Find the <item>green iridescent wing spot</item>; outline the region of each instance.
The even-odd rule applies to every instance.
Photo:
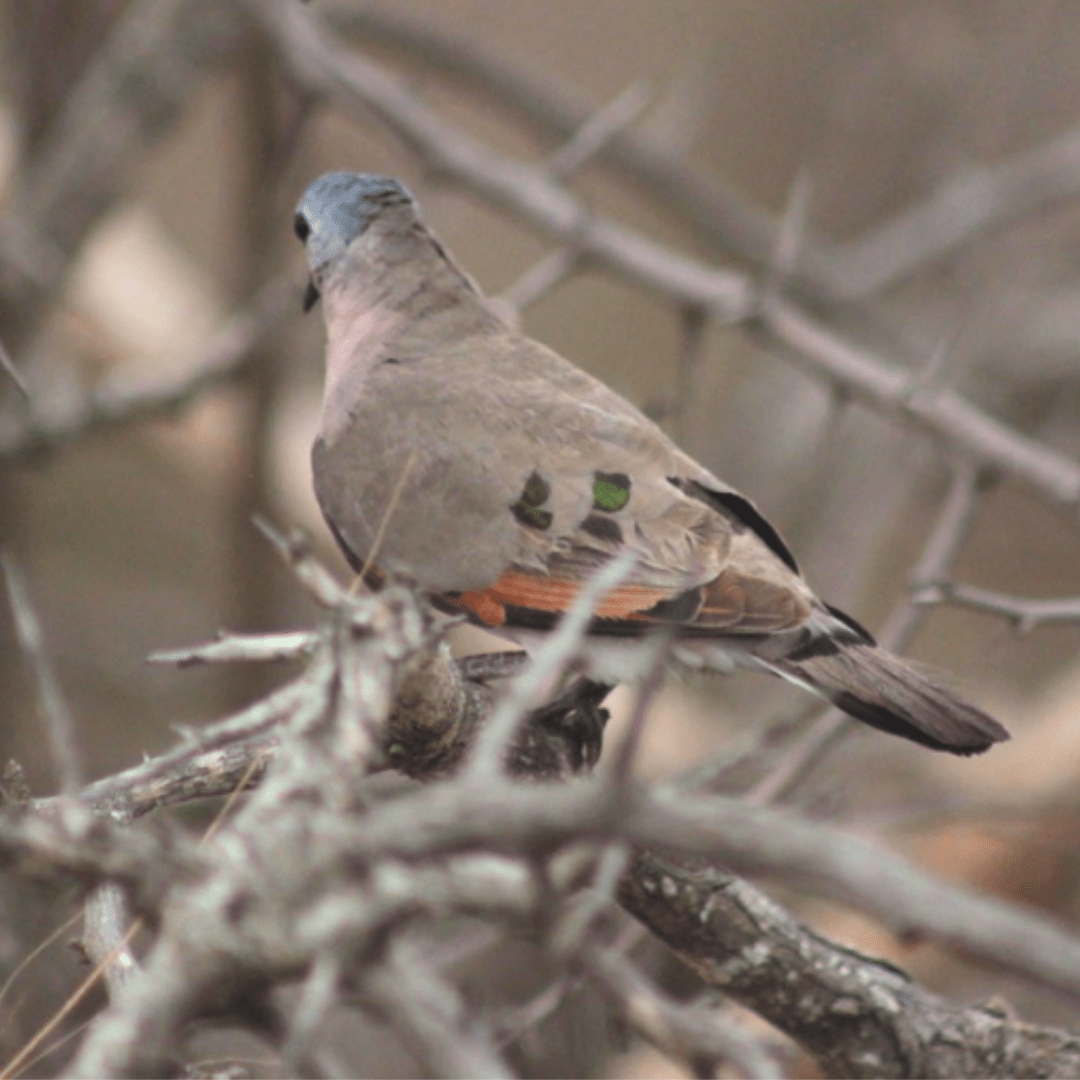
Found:
[[[544,531],[549,528],[553,519],[552,511],[542,509],[542,505],[550,496],[550,484],[534,470],[527,479],[519,499],[510,508],[515,517],[524,525]]]
[[[593,492],[594,498],[593,509],[609,512],[616,512],[624,508],[630,499],[631,483],[629,476],[621,473],[606,473],[597,470],[594,474]]]

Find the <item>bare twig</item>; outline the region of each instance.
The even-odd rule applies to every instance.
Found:
[[[22,395],[25,400],[29,401],[31,396],[28,386],[4,345],[0,339],[0,367],[10,378]]]
[[[298,530],[292,530],[287,535],[280,532],[265,518],[258,516],[252,520],[255,526],[269,542],[281,558],[291,569],[299,582],[317,604],[324,608],[334,610],[340,609],[350,598],[348,593],[319,561],[315,558],[309,538]]]
[[[549,159],[546,168],[554,180],[565,180],[596,156],[618,135],[633,125],[650,103],[652,99],[652,91],[646,84],[638,83],[628,87],[607,105],[597,110],[575,133],[572,138],[556,151]]]
[[[574,957],[580,953],[594,926],[604,912],[611,910],[616,900],[619,883],[630,861],[630,852],[625,844],[615,843],[602,848],[596,860],[591,885],[572,897],[567,910],[560,918],[551,936],[551,944],[557,956]]]
[[[674,385],[662,398],[644,409],[655,421],[665,423],[675,436],[684,439],[690,434],[687,422],[694,389],[704,355],[709,316],[707,309],[691,306],[681,310],[681,339]]]
[[[1074,508],[1080,501],[1080,464],[1008,427],[952,391],[910,399],[910,378],[902,368],[867,350],[854,347],[792,303],[776,296],[755,304],[755,286],[742,275],[709,267],[672,251],[598,215],[585,215],[574,199],[540,170],[504,157],[434,116],[404,85],[357,56],[343,52],[308,13],[295,6],[279,9],[247,0],[246,9],[274,36],[294,76],[312,91],[374,116],[396,134],[433,172],[444,175],[596,259],[631,280],[686,307],[705,307],[721,320],[749,320],[768,345],[780,346],[790,355],[874,409],[897,417],[982,464],[1010,473],[1052,500]]]
[[[323,29],[319,20],[300,7],[273,7],[246,0],[245,9],[272,35],[292,73],[311,93],[342,101],[347,107],[375,117],[392,131],[436,175],[451,178],[561,240],[610,265],[625,276],[661,294],[685,303],[711,306],[724,319],[743,317],[750,309],[753,291],[749,282],[738,274],[707,267],[676,255],[668,249],[615,222],[584,212],[579,203],[542,169],[508,159],[436,117],[407,87],[374,65],[342,49]]]
[[[57,449],[76,439],[116,426],[170,415],[192,403],[208,389],[233,377],[242,369],[255,345],[288,309],[288,302],[297,287],[285,277],[275,279],[262,289],[248,307],[230,318],[201,351],[200,357],[185,371],[167,380],[152,382],[117,381],[104,383],[91,391],[83,400],[56,416],[34,415],[0,431],[0,459],[17,458]]]
[[[595,113],[595,107],[561,75],[558,79],[530,65],[526,58],[497,53],[438,26],[432,18],[417,19],[394,8],[336,3],[325,12],[331,25],[369,45],[385,45],[400,51],[406,59],[423,63],[425,72],[436,72],[459,81],[484,95],[484,99],[545,135],[561,140],[571,138]],[[711,242],[759,267],[767,265],[776,249],[777,223],[720,179],[690,168],[666,141],[644,130],[623,130],[602,148],[595,158]],[[799,272],[802,282],[821,296],[831,293],[831,263],[815,243],[805,252]]]
[[[579,253],[572,247],[565,247],[556,250],[538,262],[523,274],[498,296],[493,299],[495,303],[506,307],[512,315],[518,315],[566,278],[576,269],[579,263]]]
[[[528,664],[528,654],[522,650],[470,655],[459,659],[458,663],[463,678],[478,681],[494,678],[506,678],[520,673]]]
[[[807,221],[813,188],[809,172],[803,167],[797,173],[788,193],[787,203],[777,240],[776,250],[767,270],[762,291],[767,300],[772,300],[786,290],[797,266],[802,249],[805,245]]]
[[[1080,191],[1080,129],[1073,128],[1031,149],[999,163],[971,168],[943,182],[922,200],[857,239],[837,246],[833,251],[840,290],[850,300],[866,298],[986,237],[990,233],[1050,206],[1074,199]]]
[[[375,565],[391,521],[394,517],[417,458],[417,451],[413,450],[406,460],[379,523],[369,551],[359,572],[357,581],[364,583],[369,570]]]
[[[608,771],[608,779],[616,788],[630,783],[650,707],[661,687],[666,671],[672,637],[671,631],[654,634],[654,639],[648,643],[652,651],[651,657],[644,653],[638,662],[641,666],[641,683],[636,689],[635,701],[625,736],[619,745]]]
[[[9,554],[0,552],[0,565],[5,581],[17,636],[31,670],[37,690],[40,710],[61,792],[66,796],[74,796],[79,791],[82,771],[79,758],[75,722],[62,691],[46,648],[43,632],[21,572]]]
[[[127,166],[144,144],[164,133],[174,123],[189,92],[196,86],[207,67],[219,58],[234,38],[237,23],[228,11],[204,0],[145,0],[128,6],[69,97],[27,173],[0,233],[0,250],[18,266],[26,264],[25,252],[46,249],[49,257],[31,259],[39,291],[20,303],[40,311],[50,292],[59,286],[73,256],[94,223],[114,199],[126,178]]]
[[[274,730],[319,687],[308,671],[299,678],[241,711],[198,732],[189,732],[185,742],[173,750],[122,772],[89,785],[81,794],[96,811],[122,821],[169,803],[212,794],[228,794],[250,761],[251,739],[264,746],[262,739],[275,739]],[[235,747],[243,747],[238,753],[229,753]],[[207,782],[212,786],[210,791],[205,790]]]
[[[820,237],[810,238],[792,275],[792,285],[815,297],[846,301],[869,297],[1022,217],[1074,197],[1080,186],[1080,132],[1072,129],[1004,162],[973,168],[940,184],[928,197],[854,240],[831,244]],[[328,22],[367,45],[380,45],[399,51],[403,58],[472,88],[492,104],[550,137],[569,138],[595,110],[567,81],[530,66],[525,57],[506,57],[439,26],[431,17],[420,19],[393,8],[336,3],[327,8]],[[622,131],[596,156],[598,160],[714,244],[764,270],[773,262],[781,226],[776,219],[750,204],[718,178],[694,170],[662,140],[647,131]]]
[[[300,659],[310,655],[318,640],[317,633],[306,631],[295,631],[277,634],[256,634],[250,635],[228,634],[206,644],[178,649],[157,651],[146,657],[150,662],[184,667],[206,664],[245,662],[276,662]]]
[[[131,931],[132,917],[123,890],[109,882],[98,887],[87,901],[81,942],[91,960],[99,967],[111,997],[115,996],[123,985],[138,972],[138,963],[130,944],[134,935]]]
[[[96,831],[92,842],[68,835],[64,818],[0,822],[0,846],[74,872],[139,882],[144,904],[171,893],[168,920],[135,989],[121,991],[108,1023],[94,1028],[79,1059],[78,1074],[129,1070],[155,1061],[177,1025],[193,1014],[233,964],[267,973],[292,971],[328,947],[338,954],[426,911],[479,910],[525,917],[545,896],[517,853],[546,854],[583,841],[610,845],[613,860],[596,879],[601,904],[617,878],[621,842],[716,859],[735,869],[768,874],[877,912],[907,932],[933,933],[990,961],[1080,997],[1080,943],[1040,916],[942,884],[889,853],[835,829],[735,801],[624,789],[616,802],[604,780],[561,786],[555,799],[548,788],[463,772],[449,782],[414,789],[408,796],[368,805],[358,818],[345,811],[344,788],[357,773],[341,768],[334,747],[354,723],[329,706],[326,671],[306,675],[311,688],[300,707],[306,715],[289,723],[290,749],[271,778],[210,844],[206,858],[170,848],[168,837],[137,829]],[[930,1030],[913,1032],[904,1011],[882,1007],[882,994],[896,996],[907,982],[869,963],[855,966],[851,956],[817,939],[813,962],[795,964],[808,1008],[786,1006],[786,1021],[767,1002],[762,981],[794,939],[774,911],[772,930],[756,929],[758,945],[718,958],[715,944],[688,952],[716,985],[722,971],[735,972],[725,988],[782,1024],[791,1034],[821,1051],[821,1038],[805,1029],[807,1010],[850,1026],[855,1016],[878,1041],[902,1023],[921,1062],[934,1061]],[[637,867],[623,883],[638,898],[629,904],[681,950],[690,924],[708,941],[729,920],[717,915],[732,896],[760,911],[764,900],[727,877],[720,893],[701,894],[675,874]],[[402,655],[394,635],[419,631],[392,596],[340,601],[389,635],[352,637],[337,648],[370,650],[372,656]],[[912,992],[923,1016],[981,1034],[965,1051],[974,1054],[1004,1022]],[[358,679],[384,688],[359,694],[354,708],[388,710],[393,666],[383,661],[354,669]],[[409,1019],[409,1024],[433,1023],[429,1053],[451,1052],[456,1012],[452,1009]],[[867,1050],[858,1039],[829,1048],[826,1061]],[[325,648],[310,663],[322,668],[338,654]],[[170,884],[170,866],[184,867],[184,884]],[[577,924],[588,926],[598,908],[586,906]],[[263,749],[248,743],[248,768]],[[664,928],[661,911],[681,929]],[[215,960],[206,968],[208,941]]]
[[[627,958],[607,949],[594,948],[586,953],[585,963],[590,973],[614,1004],[622,1010],[635,1031],[666,1054],[683,1060],[692,1066],[703,1060],[714,1068],[721,1063],[731,1063],[743,1076],[765,1080],[778,1080],[783,1075],[776,1062],[758,1039],[723,1019],[716,1010],[699,1005],[689,1007],[668,997],[649,981]]]
[[[439,1077],[509,1078],[513,1075],[501,1058],[490,1035],[474,1021],[469,1021],[467,1008],[458,991],[427,963],[417,949],[402,941],[394,950],[389,963],[366,980],[365,990],[378,1004],[389,1022],[409,1039],[409,1043],[419,1054],[432,1075]]]
[[[59,1027],[97,985],[104,973],[110,966],[112,955],[106,955],[68,997],[48,1022],[39,1029],[0,1070],[0,1080],[10,1080],[20,1072],[30,1061],[41,1046]],[[138,928],[133,925],[116,947],[117,955],[126,949]],[[117,982],[118,990],[127,983]]]
[[[882,359],[852,346],[790,303],[778,300],[762,317],[763,336],[785,346],[792,357],[878,411],[898,417],[984,467],[995,468],[1012,475],[1051,500],[1074,509],[1080,500],[1080,464],[1017,432],[949,389],[928,396],[910,396],[911,376]]]
[[[947,581],[929,582],[912,598],[915,604],[931,606],[947,604],[995,615],[1009,620],[1020,633],[1026,633],[1041,625],[1080,622],[1080,598],[1035,599],[1018,597],[994,591]]]

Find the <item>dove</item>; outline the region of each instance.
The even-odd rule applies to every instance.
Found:
[[[934,749],[970,756],[1010,737],[1004,726],[927,674],[881,648],[858,622],[813,594],[783,538],[750,501],[685,453],[653,422],[622,396],[505,321],[421,218],[414,198],[398,180],[374,175],[334,171],[312,182],[296,207],[293,229],[305,246],[310,274],[303,310],[321,303],[327,338],[323,404],[312,456],[315,494],[329,527],[353,568],[376,586],[387,575],[405,575],[437,605],[533,651],[564,614],[589,578],[612,559],[630,551],[629,572],[596,603],[583,648],[591,677],[609,686],[639,677],[644,645],[654,631],[669,634],[669,657],[677,665],[720,672],[749,667],[787,679],[871,726]]]

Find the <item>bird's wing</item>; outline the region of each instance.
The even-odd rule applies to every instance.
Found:
[[[636,635],[653,625],[677,623],[685,633],[732,635],[770,634],[797,629],[808,619],[817,604],[783,541],[747,499],[730,489],[676,448],[660,429],[605,387],[575,369],[552,378],[550,362],[534,374],[521,364],[516,389],[532,410],[521,410],[515,451],[506,450],[521,487],[496,510],[514,534],[512,556],[498,577],[484,587],[443,596],[445,602],[490,627],[547,628],[569,607],[585,581],[605,562],[629,550],[637,560],[622,584],[608,593],[597,606],[593,632]]]

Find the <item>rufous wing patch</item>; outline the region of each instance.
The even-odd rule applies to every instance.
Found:
[[[465,592],[446,601],[454,607],[470,612],[485,625],[496,627],[506,624],[506,606],[558,614],[566,611],[574,602],[582,586],[581,581],[508,569],[489,589]],[[622,585],[606,593],[595,608],[595,616],[602,619],[636,619],[655,605],[672,597],[672,589],[634,585]]]
[[[467,591],[453,597],[444,597],[445,601],[451,606],[471,613],[483,624],[490,627],[498,627],[504,625],[506,621],[506,614],[505,607],[486,589],[476,591]]]

